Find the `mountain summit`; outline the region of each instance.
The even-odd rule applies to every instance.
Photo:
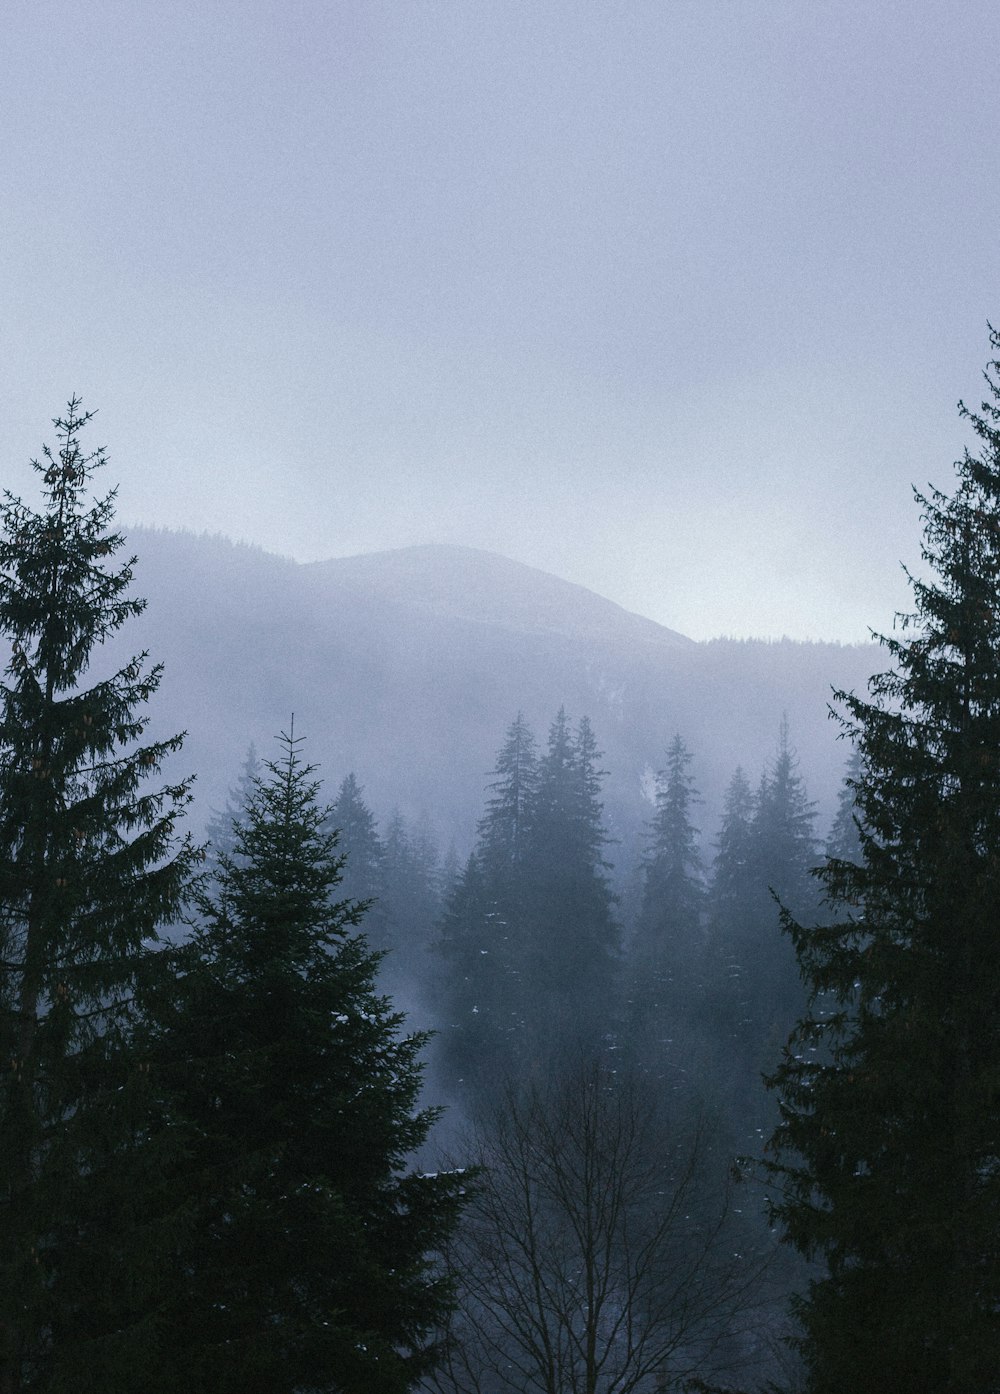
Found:
[[[263,751],[294,715],[330,790],[352,770],[381,817],[396,804],[408,819],[426,810],[444,838],[466,848],[503,732],[519,710],[542,738],[558,708],[591,718],[609,774],[604,793],[608,825],[627,846],[649,816],[648,782],[678,732],[694,754],[706,838],[737,763],[753,778],[771,760],[782,715],[786,713],[811,794],[829,808],[839,785],[845,755],[826,716],[831,685],[861,689],[877,660],[870,648],[788,643],[695,642],[570,582],[490,552],[457,546],[422,546],[302,564],[224,539],[136,529],[129,539],[139,558],[135,588],[150,604],[130,629],[130,640],[160,656],[166,665],[156,721],[191,732],[176,766],[179,777],[195,769],[200,810],[222,806],[251,741]],[[111,645],[107,662],[126,662],[132,650]]]
[[[674,648],[695,642],[646,618],[633,613],[583,587],[493,552],[458,545],[430,544],[377,553],[368,553],[307,564],[304,569],[321,582],[331,583],[362,596],[405,605],[435,616],[490,626],[522,634],[557,636],[585,641]]]

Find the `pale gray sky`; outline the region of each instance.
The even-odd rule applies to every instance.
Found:
[[[306,560],[438,540],[489,548],[560,574],[697,638],[722,633],[859,638],[907,601],[897,562],[915,557],[919,528],[909,483],[947,482],[967,434],[953,411],[958,396],[978,401],[988,318],[1000,320],[997,278],[1000,219],[1000,8],[994,0],[834,0],[342,0],[11,0],[0,23],[0,343],[0,459],[6,484],[26,488],[25,462],[51,434],[48,422],[74,390],[101,413],[92,437],[109,445],[124,520],[224,532]]]

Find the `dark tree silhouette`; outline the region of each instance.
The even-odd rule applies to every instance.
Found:
[[[692,807],[698,800],[689,771],[692,757],[678,734],[668,749],[666,766],[657,774],[656,805],[645,859],[643,897],[633,945],[631,1034],[639,1038],[632,1043],[651,1064],[667,1052],[667,1041],[680,1043],[704,1012],[704,971],[703,914],[705,894],[696,829],[691,820]]]
[[[997,922],[1000,875],[1000,361],[993,360],[986,373],[991,395],[978,413],[962,410],[979,438],[980,450],[958,462],[955,492],[920,495],[928,579],[912,579],[916,612],[903,618],[901,635],[882,639],[893,665],[870,682],[870,697],[838,694],[861,757],[854,802],[861,828],[860,857],[828,860],[821,878],[837,922],[810,928],[785,916],[813,999],[771,1081],[781,1101],[781,1121],[772,1140],[772,1177],[781,1188],[774,1209],[791,1244],[824,1267],[797,1305],[809,1394],[879,1387],[928,1394],[985,1394],[996,1390],[1000,1363],[1000,939]],[[1000,336],[991,331],[992,350],[1000,352]]]
[[[343,862],[312,771],[300,758],[301,737],[283,736],[281,760],[265,763],[235,830],[236,846],[201,904],[202,922],[176,954],[180,983],[150,1005],[150,1054],[165,1106],[186,1147],[175,1183],[187,1189],[193,1213],[177,1250],[159,1321],[165,1349],[159,1376],[164,1387],[266,1394],[306,1390],[336,1394],[401,1394],[434,1361],[437,1328],[449,1309],[449,1290],[434,1261],[458,1211],[459,1179],[404,1170],[409,1156],[425,1139],[435,1113],[417,1109],[424,1034],[399,1035],[403,1020],[373,986],[379,960],[357,930],[363,907],[336,898]]]
[[[13,650],[0,696],[0,1118],[0,1390],[125,1390],[122,1368],[143,1369],[151,1333],[133,1299],[146,1277],[135,1256],[144,1217],[126,1182],[135,1076],[127,1049],[133,991],[152,964],[150,944],[159,926],[176,916],[196,851],[176,836],[176,820],[189,799],[187,782],[144,788],[182,739],[148,742],[144,708],[159,684],[161,669],[140,656],[87,687],[87,672],[99,647],[145,606],[129,595],[134,560],[113,566],[124,539],[111,529],[116,492],[88,502],[92,473],[106,462],[102,449],[85,456],[79,439],[91,416],[75,397],[56,423],[59,447],[32,464],[44,484],[40,512],[7,493],[0,514],[0,629]]]

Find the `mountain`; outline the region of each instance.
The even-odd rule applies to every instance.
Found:
[[[460,547],[430,546],[302,564],[217,537],[133,529],[129,543],[138,556],[135,588],[150,604],[103,662],[143,646],[167,667],[153,710],[155,731],[187,729],[188,739],[177,769],[198,771],[196,825],[223,803],[251,740],[266,755],[293,713],[331,798],[342,776],[353,769],[380,818],[396,805],[409,818],[428,813],[444,844],[453,838],[460,852],[470,845],[497,747],[511,718],[522,709],[542,740],[560,704],[574,717],[589,715],[605,755],[606,814],[622,850],[608,856],[631,862],[648,808],[649,781],[676,731],[695,754],[692,770],[704,800],[700,822],[706,838],[713,836],[723,791],[738,763],[754,781],[773,752],[784,711],[808,787],[825,812],[831,811],[845,758],[826,713],[832,685],[863,688],[880,655],[872,646],[727,641],[697,643],[573,584],[497,555]]]
[[[360,597],[400,603],[426,615],[491,626],[525,635],[536,635],[597,644],[672,647],[692,645],[692,640],[628,611],[582,587],[492,552],[454,545],[423,545],[375,554],[366,554],[309,564],[305,569],[327,583],[350,590]]]

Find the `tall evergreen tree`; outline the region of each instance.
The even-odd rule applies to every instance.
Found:
[[[60,444],[32,466],[42,479],[44,504],[38,512],[8,493],[0,511],[0,629],[13,648],[0,694],[0,1054],[6,1065],[0,1077],[0,1391],[134,1389],[145,1364],[151,1331],[126,1293],[143,1283],[134,1245],[141,1220],[115,1184],[126,1172],[134,1072],[122,1047],[129,1034],[130,1004],[137,982],[153,966],[150,945],[159,926],[177,914],[195,851],[175,834],[176,821],[188,798],[187,782],[143,789],[182,740],[147,741],[145,706],[157,689],[161,672],[141,655],[88,687],[85,679],[96,649],[145,606],[129,595],[134,561],[113,565],[124,538],[111,530],[116,491],[91,502],[91,477],[106,462],[102,449],[85,455],[79,438],[91,417],[75,397],[55,424]]]
[[[222,854],[231,855],[235,845],[234,826],[244,814],[253,786],[253,782],[260,772],[260,763],[255,746],[251,743],[248,749],[235,784],[228,791],[225,807],[221,810],[213,810],[205,829],[209,856],[214,865]]]
[[[453,891],[442,922],[439,946],[447,961],[438,1002],[445,1026],[444,1054],[450,1072],[485,1093],[503,1078],[550,1061],[553,1051],[572,1044],[594,1047],[617,1022],[620,943],[602,852],[606,842],[601,816],[599,755],[589,722],[583,719],[574,733],[564,710],[552,722],[546,754],[538,760],[530,730],[520,715],[508,730],[499,754],[475,853]]]
[[[761,783],[754,824],[761,881],[765,887],[796,913],[806,916],[817,902],[813,871],[817,850],[814,832],[815,806],[809,799],[798,766],[796,754],[790,742],[787,716],[780,723],[777,751]]]
[[[819,856],[814,832],[815,806],[809,799],[789,737],[787,718],[781,719],[777,751],[758,793],[754,827],[758,879],[756,891],[756,943],[744,962],[743,973],[749,999],[751,1016],[759,1043],[753,1063],[755,1093],[759,1088],[760,1076],[786,1038],[806,999],[791,943],[779,931],[779,903],[805,918],[815,914],[820,904],[813,872]]]
[[[851,751],[839,793],[837,807],[825,847],[826,858],[855,862],[861,857],[861,840],[858,827],[855,803],[856,791],[861,775],[861,752],[856,746]]]
[[[436,996],[443,1024],[442,1052],[449,1075],[481,1093],[487,1093],[497,1077],[511,1068],[523,1036],[522,976],[526,951],[524,936],[530,899],[526,867],[537,797],[538,765],[534,735],[521,712],[506,731],[487,790],[486,808],[479,824],[476,849],[448,896],[439,929],[438,949],[446,963]]]
[[[718,1066],[738,1147],[748,1150],[773,1121],[773,1107],[760,1080],[802,1008],[804,995],[794,953],[780,932],[779,901],[809,913],[819,904],[810,872],[817,858],[813,830],[814,810],[798,770],[785,719],[781,721],[775,756],[762,775],[756,794],[752,793],[741,771],[736,773],[727,795],[709,904],[710,1012],[717,1022],[716,1034],[728,1044]]]
[[[709,896],[709,917],[714,933],[720,937],[737,924],[753,892],[757,877],[754,837],[755,804],[753,792],[742,768],[738,766],[726,791]]]
[[[495,876],[510,881],[512,890],[520,877],[531,835],[538,791],[538,758],[534,735],[523,714],[519,712],[508,729],[498,754],[484,814],[479,826],[479,849],[483,861]]]
[[[378,947],[388,950],[385,960],[385,980],[396,991],[423,992],[430,974],[428,954],[441,910],[437,845],[428,821],[423,817],[412,830],[396,808],[389,819],[382,848],[379,894],[370,916],[378,934]]]
[[[691,809],[698,798],[689,769],[692,757],[679,734],[675,736],[668,750],[666,766],[657,773],[655,807],[644,865],[644,888],[633,953],[632,1027],[643,1035],[650,1033],[662,1043],[675,1033],[679,1035],[688,1019],[701,1014],[703,961],[702,918],[705,898],[697,831],[691,820]]]
[[[892,1388],[915,1394],[995,1394],[1000,1366],[1000,941],[997,929],[1000,871],[1000,360],[993,358],[986,375],[991,397],[977,413],[961,408],[980,439],[979,453],[963,455],[954,492],[917,495],[925,523],[923,553],[929,579],[912,579],[915,607],[899,635],[882,639],[893,665],[869,684],[870,697],[838,694],[863,761],[855,792],[861,831],[860,858],[829,860],[821,878],[837,922],[812,928],[786,917],[813,999],[771,1081],[781,1099],[781,1122],[772,1140],[771,1172],[781,1188],[775,1211],[791,1244],[824,1266],[797,1306],[809,1394]],[[1000,335],[991,331],[992,350],[1000,356]]]
[[[446,904],[462,873],[462,864],[460,860],[455,840],[451,839],[442,859],[439,874],[439,885],[442,907]]]
[[[363,790],[352,771],[341,782],[332,809],[333,826],[337,829],[338,844],[345,858],[342,874],[341,891],[344,898],[363,902],[376,901],[381,892],[384,851],[374,816],[364,799]]]
[[[749,909],[759,898],[759,873],[754,823],[756,811],[755,797],[742,767],[737,767],[726,790],[708,899],[708,948],[710,995],[717,1008],[720,1030],[735,1041],[741,1026],[748,1021],[749,1007],[743,980],[745,963],[753,952],[754,927]]]
[[[617,1025],[621,944],[603,852],[608,840],[603,824],[600,795],[603,773],[598,767],[600,756],[589,720],[582,719],[575,733],[561,708],[550,728],[548,746],[540,763],[535,812],[525,868],[530,899],[524,930],[524,997],[530,1058],[542,1060],[559,1040],[592,1050]]]
[[[757,1072],[760,1055],[761,1025],[752,990],[752,965],[775,932],[776,910],[761,879],[756,830],[757,799],[741,766],[736,769],[726,791],[707,903],[707,923],[705,1024],[715,1050],[714,1087],[730,1126],[734,1151],[748,1151],[761,1108],[762,1087]]]
[[[519,1020],[512,1012],[513,965],[507,954],[506,929],[489,889],[481,858],[473,852],[450,892],[442,913],[435,947],[444,962],[433,998],[440,1025],[439,1049],[446,1073],[453,1085],[473,1094],[485,1096],[511,1056],[511,1035]]]
[[[223,857],[218,884],[202,900],[203,922],[178,952],[179,988],[151,1003],[151,1056],[170,1111],[188,1146],[181,1178],[198,1181],[190,1236],[178,1249],[163,1316],[166,1386],[235,1394],[328,1391],[332,1394],[396,1394],[409,1388],[434,1359],[436,1330],[449,1308],[448,1288],[434,1262],[460,1204],[458,1178],[404,1172],[408,1157],[425,1139],[435,1114],[416,1108],[425,1035],[400,1036],[401,1018],[373,986],[378,961],[357,929],[363,907],[336,898],[343,864],[311,768],[300,759],[301,738],[283,735],[281,760],[266,762],[236,830],[235,854]]]

